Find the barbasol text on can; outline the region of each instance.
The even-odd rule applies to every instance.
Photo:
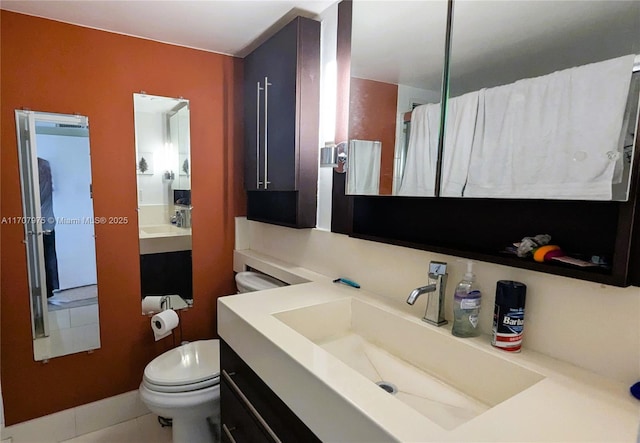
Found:
[[[526,287],[523,283],[512,281],[502,280],[497,282],[493,324],[492,345],[503,350],[513,352],[519,352],[521,348],[524,326],[524,317],[526,293]]]

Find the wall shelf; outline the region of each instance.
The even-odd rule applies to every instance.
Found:
[[[640,243],[633,235],[634,225],[638,223],[638,203],[635,198],[628,202],[474,199],[419,198],[350,196],[352,217],[350,236],[363,239],[458,256],[502,265],[617,286],[639,285]],[[595,255],[606,257],[611,265],[610,269],[598,268],[580,268],[560,263],[539,263],[502,252],[505,247],[525,237],[550,233],[553,244],[559,244],[569,255],[584,257]]]
[[[527,258],[520,258],[503,254],[493,254],[453,248],[435,246],[364,235],[355,234],[351,237],[367,240],[379,242],[439,253],[457,256],[483,262],[493,263],[516,268],[524,269],[583,280],[590,281],[615,286],[627,286],[625,279],[621,278],[602,268],[590,268],[586,270],[582,268],[572,267],[558,263],[539,263]]]

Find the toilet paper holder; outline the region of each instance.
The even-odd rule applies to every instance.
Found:
[[[183,299],[179,294],[172,294],[170,295],[148,295],[143,298],[142,303],[142,315],[150,315],[167,310],[181,310],[188,309],[192,306],[188,301]]]

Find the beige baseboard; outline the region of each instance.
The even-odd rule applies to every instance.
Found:
[[[136,390],[94,402],[7,427],[2,428],[0,433],[1,443],[9,442],[14,443],[54,443],[66,440],[136,418],[149,413],[149,411],[139,398],[138,391]]]

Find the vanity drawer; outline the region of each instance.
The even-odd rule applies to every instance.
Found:
[[[265,430],[261,428],[255,417],[251,413],[227,382],[222,380],[220,384],[220,390],[222,410],[222,434],[221,438],[224,443],[246,442],[265,443],[276,441],[269,437]]]
[[[236,430],[231,432],[237,441],[262,441],[303,442],[308,443],[321,441],[313,433],[295,414],[222,339],[220,343],[221,363],[221,403],[222,423],[228,427],[235,425]],[[250,437],[246,440],[236,437],[236,432],[249,432],[250,424],[257,427],[259,433],[254,439]],[[256,413],[263,419],[263,423],[256,417]],[[272,435],[265,428],[265,424],[271,431]]]

